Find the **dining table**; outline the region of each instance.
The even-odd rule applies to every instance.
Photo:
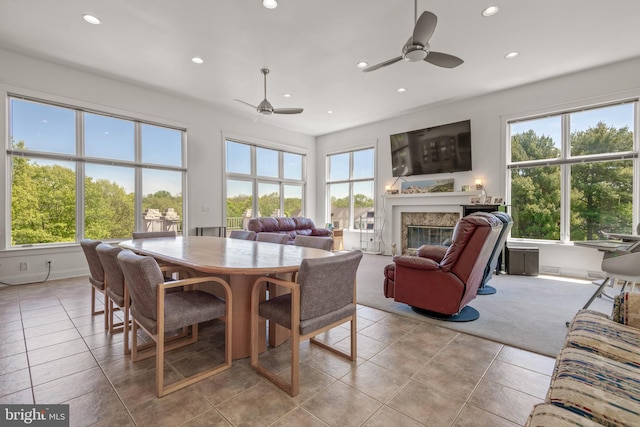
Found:
[[[224,278],[229,284],[232,294],[232,359],[248,358],[250,354],[250,329],[251,289],[256,279],[266,275],[288,279],[299,270],[301,264],[304,259],[334,256],[332,252],[319,249],[299,246],[219,237],[199,236],[175,236],[177,237],[136,239],[120,242],[120,246],[141,255],[150,256],[161,262],[188,268],[200,275],[213,275]],[[275,342],[283,338],[273,338]],[[260,342],[263,346],[266,338]],[[263,329],[267,327],[262,323]],[[202,290],[213,291],[205,288]]]

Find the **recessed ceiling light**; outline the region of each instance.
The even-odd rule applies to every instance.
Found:
[[[357,68],[362,69],[366,68],[368,65],[369,64],[365,61],[361,61],[356,64]]]
[[[283,97],[287,98],[291,98],[292,96],[291,94],[287,93],[286,93],[282,95],[284,96]]]
[[[92,15],[86,14],[82,16],[85,21],[91,24],[97,25],[101,23],[100,19]]]
[[[271,9],[275,9],[278,5],[277,0],[262,0],[262,3],[265,8]]]
[[[519,54],[519,53],[514,51],[507,54],[505,56],[506,59],[512,59],[518,56]]]
[[[335,112],[333,110],[329,110],[328,109],[327,114],[332,114]]]
[[[196,64],[201,64],[205,61],[202,58],[198,57],[194,57],[190,60]]]
[[[407,90],[406,88],[402,87],[400,88],[399,89],[398,87],[397,92],[402,93],[406,92]]]
[[[482,11],[482,15],[486,17],[489,17],[494,15],[498,13],[499,9],[499,7],[495,6],[489,6]]]

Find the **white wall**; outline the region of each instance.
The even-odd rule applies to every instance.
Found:
[[[218,111],[206,105],[136,86],[10,52],[0,49],[0,97],[5,100],[7,93],[21,94],[64,103],[187,128],[188,138],[187,216],[185,221],[191,235],[195,226],[222,224],[224,212],[223,197],[223,181],[222,134],[277,148],[284,148],[307,155],[307,216],[322,224],[324,218],[316,217],[315,192],[316,186],[315,137],[292,132]],[[52,278],[69,277],[88,273],[86,262],[78,245],[46,249],[23,248],[7,249],[6,237],[10,228],[10,220],[4,216],[8,211],[9,189],[6,156],[4,148],[0,154],[0,221],[0,281],[19,283],[43,279],[46,274],[45,260],[53,260]],[[8,132],[6,125],[7,105],[4,101],[0,106],[0,128],[4,141]],[[29,270],[25,272],[18,271],[20,261],[29,262]],[[203,205],[211,208],[209,212],[202,211]]]
[[[391,173],[391,159],[389,135],[400,132],[469,119],[471,120],[472,155],[473,171],[461,173],[429,175],[429,178],[454,178],[457,192],[463,184],[473,184],[475,178],[483,177],[488,194],[505,197],[505,150],[506,146],[505,125],[506,117],[522,116],[557,110],[565,108],[640,95],[640,59],[632,60],[471,99],[416,111],[399,117],[319,137],[316,162],[318,171],[317,204],[320,212],[326,211],[325,158],[327,154],[366,145],[371,141],[377,141],[377,207],[381,206],[381,196],[394,180]],[[543,269],[571,276],[584,277],[591,271],[599,271],[601,254],[593,250],[558,244],[540,244],[540,264]],[[390,255],[391,239],[390,212],[386,212],[388,217],[381,236],[386,244],[386,253]],[[345,233],[345,247],[358,246],[359,241],[357,233]],[[409,180],[416,180],[425,177],[413,177]]]

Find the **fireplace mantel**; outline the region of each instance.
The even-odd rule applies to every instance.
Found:
[[[409,194],[386,194],[382,195],[383,211],[385,219],[383,223],[382,238],[385,243],[385,254],[391,254],[391,248],[394,242],[397,246],[398,254],[402,246],[401,216],[402,212],[424,212],[447,213],[458,213],[462,217],[462,205],[469,205],[471,197],[477,197],[479,193],[475,191],[467,192],[452,192]]]

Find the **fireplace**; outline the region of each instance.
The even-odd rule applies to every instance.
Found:
[[[454,228],[460,217],[460,212],[401,212],[401,219],[402,245],[401,254],[414,254],[416,249],[423,244],[433,244],[438,245],[451,236]]]
[[[412,251],[417,250],[422,244],[435,245],[441,245],[446,240],[452,237],[454,227],[436,226],[421,226],[409,225],[407,228],[407,250]]]

